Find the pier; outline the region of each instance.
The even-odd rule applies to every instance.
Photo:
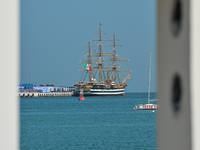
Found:
[[[20,97],[71,97],[73,94],[73,92],[39,92],[41,93],[37,92],[19,92],[18,95]]]
[[[37,84],[19,84],[18,87],[18,91],[17,96],[20,97],[68,97],[72,96],[75,89],[75,87],[71,87],[61,86],[56,87],[52,84],[46,84],[46,86],[42,85],[37,86]]]

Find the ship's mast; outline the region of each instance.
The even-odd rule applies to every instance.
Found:
[[[115,38],[115,33],[114,31],[113,38],[114,38],[113,41],[113,74],[114,80],[116,83],[115,79],[116,81],[116,75],[115,75],[116,73],[118,77],[118,75],[116,71],[117,66],[116,63],[116,48],[114,47],[118,46],[122,46],[123,45],[118,45],[114,44],[117,43],[115,42],[120,40],[116,39]]]
[[[102,74],[101,76],[102,72],[102,67],[103,69],[102,64],[103,64],[102,61],[102,41],[110,41],[108,40],[102,40],[101,35],[101,34],[105,34],[107,33],[102,33],[101,30],[101,24],[99,24],[99,33],[95,33],[95,34],[99,34],[99,40],[92,40],[95,41],[99,41],[98,57],[98,64],[99,78],[99,83],[102,83]]]
[[[99,25],[99,65],[98,63],[99,71],[99,81],[101,84],[102,77],[101,76],[102,62],[102,54],[101,56],[102,50],[101,37],[101,25]]]
[[[116,45],[116,41],[120,41],[117,39],[115,39],[115,31],[113,34],[113,40],[110,41],[113,41],[113,45],[107,45],[109,46],[113,46],[113,69],[112,67],[113,75],[113,81],[116,82],[116,74],[118,78],[118,80],[120,80],[116,70],[118,67],[116,64],[117,59],[116,58],[116,46],[123,46],[121,45]]]
[[[88,41],[88,47],[87,45],[88,49],[88,64],[91,65],[92,64],[91,59],[91,52],[90,48],[92,47],[94,47],[90,45],[90,41]],[[89,71],[89,82],[91,82],[91,71]]]
[[[114,82],[116,79],[116,75],[115,77],[116,69],[116,52],[115,45],[116,47],[115,42],[115,33],[114,31],[113,38],[114,38],[113,41],[113,74]]]

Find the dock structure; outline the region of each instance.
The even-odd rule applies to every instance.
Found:
[[[46,86],[42,85],[37,86],[37,84],[19,84],[18,87],[18,91],[17,96],[20,97],[69,97],[73,95],[74,93],[75,87],[71,87],[61,86],[56,87],[52,84],[46,84]]]
[[[18,93],[18,96],[21,97],[69,97],[73,95],[73,92],[39,92],[41,93],[37,92],[22,92]]]

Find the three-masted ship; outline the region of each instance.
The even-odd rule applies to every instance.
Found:
[[[132,71],[128,69],[126,70],[119,69],[119,67],[117,64],[118,61],[128,61],[127,59],[123,58],[119,58],[117,57],[116,48],[118,46],[123,46],[121,45],[116,45],[116,41],[120,41],[116,39],[115,38],[115,34],[114,32],[113,39],[114,40],[106,40],[102,39],[102,34],[107,34],[101,32],[101,25],[99,25],[99,33],[95,33],[95,34],[99,34],[99,39],[97,40],[91,40],[94,41],[98,41],[98,50],[91,50],[91,47],[95,47],[91,45],[89,40],[88,45],[88,51],[84,51],[87,53],[86,58],[87,56],[87,60],[83,60],[80,64],[84,64],[84,69],[79,70],[86,72],[84,73],[82,81],[73,83],[75,87],[76,85],[76,89],[74,93],[75,96],[79,96],[80,92],[80,87],[83,88],[83,92],[84,96],[116,96],[125,95],[125,88],[127,85],[127,80],[129,80],[131,75]],[[113,47],[113,50],[110,52],[103,52],[102,45],[103,40],[104,41],[112,41],[114,45],[107,45]],[[120,78],[119,72],[128,72],[125,78]],[[109,62],[111,64],[109,67],[105,64]],[[85,80],[88,79],[88,81]]]

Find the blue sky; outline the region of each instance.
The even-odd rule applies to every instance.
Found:
[[[88,40],[98,39],[98,35],[93,34],[99,30],[99,21],[102,25],[102,32],[108,33],[104,36],[103,34],[103,39],[113,39],[113,33],[115,30],[116,38],[121,40],[117,44],[124,45],[116,50],[120,56],[130,60],[121,64],[132,70],[132,80],[128,80],[127,92],[148,92],[149,53],[152,52],[152,65],[151,90],[152,92],[156,91],[156,25],[156,0],[128,0],[124,1],[120,0],[103,0],[99,1],[95,0],[41,0],[21,0],[21,51],[20,55],[21,59],[21,64],[20,79],[21,83],[29,83],[29,73],[31,76],[31,82],[39,84],[53,84],[57,86],[70,86],[79,79],[80,73],[79,69],[82,69],[83,65],[79,62],[84,59],[84,51],[88,50],[84,47],[88,45]]]

